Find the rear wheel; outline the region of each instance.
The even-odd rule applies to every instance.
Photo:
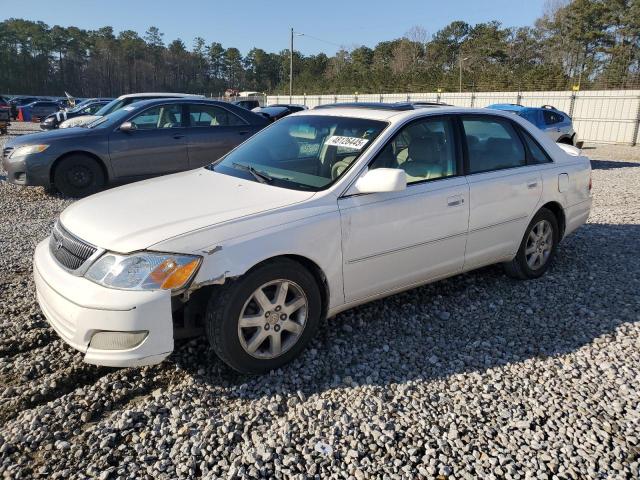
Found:
[[[65,196],[74,197],[83,197],[95,193],[105,186],[105,176],[103,170],[96,160],[86,155],[79,154],[75,154],[62,159],[55,169],[53,178],[55,187]]]
[[[263,373],[281,366],[298,356],[314,335],[321,316],[321,297],[319,288],[312,274],[297,262],[287,259],[280,259],[260,266],[237,281],[227,285],[213,295],[208,305],[205,325],[208,339],[213,349],[220,358],[232,368],[242,373]]]
[[[534,216],[527,229],[518,251],[513,260],[504,264],[506,273],[514,278],[523,279],[531,279],[540,277],[547,271],[555,255],[560,236],[557,220],[554,214],[549,210],[543,208]]]

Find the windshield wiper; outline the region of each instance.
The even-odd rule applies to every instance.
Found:
[[[249,172],[255,179],[261,183],[267,184],[271,184],[274,179],[267,174],[263,172],[257,171],[254,167],[250,165],[246,165],[234,162],[232,164],[233,167]]]

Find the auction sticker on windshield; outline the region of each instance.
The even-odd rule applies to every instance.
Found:
[[[336,136],[332,136],[324,143],[329,146],[333,146],[349,148],[357,150],[361,150],[367,143],[369,139],[360,138],[356,137]]]

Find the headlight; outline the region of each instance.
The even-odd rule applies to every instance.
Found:
[[[29,145],[27,146],[23,146],[16,148],[13,152],[11,156],[22,156],[35,153],[40,153],[46,150],[50,145]]]
[[[86,273],[84,277],[101,285],[112,288],[130,290],[151,290],[164,289],[176,292],[186,287],[195,274],[203,258],[198,256],[148,252],[141,252],[130,255],[121,255],[108,252],[92,265]]]

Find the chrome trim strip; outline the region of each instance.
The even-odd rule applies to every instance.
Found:
[[[493,224],[481,227],[471,230],[468,231],[469,234],[488,229],[517,221],[523,220],[528,218],[529,217],[525,215],[500,222]]]
[[[468,234],[466,232],[459,233],[423,242],[386,251],[350,260],[345,263],[352,264],[371,259],[377,257],[395,253],[439,242],[452,238],[462,236]]]

